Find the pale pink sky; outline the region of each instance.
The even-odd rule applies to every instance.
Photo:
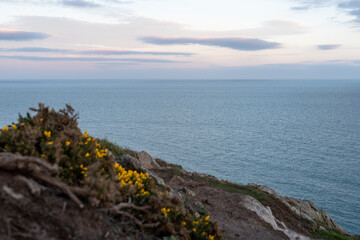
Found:
[[[227,0],[219,1],[209,0],[57,0],[0,0],[0,80],[21,79],[150,79],[262,79],[266,78],[277,79],[329,79],[360,79],[360,0],[279,0],[273,1],[259,0],[249,1]]]

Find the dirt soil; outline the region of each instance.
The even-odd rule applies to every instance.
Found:
[[[116,221],[105,213],[89,206],[81,209],[71,200],[55,189],[39,185],[34,185],[40,187],[41,193],[34,191],[31,194],[31,188],[26,182],[33,181],[18,175],[14,175],[5,171],[0,171],[0,240],[21,239],[38,239],[42,240],[57,239],[152,239],[135,229],[132,222]]]
[[[195,211],[197,211],[204,206],[206,212],[211,216],[211,218],[219,223],[220,228],[224,230],[223,234],[225,239],[243,239],[262,240],[266,239],[273,240],[289,239],[283,232],[274,230],[269,224],[263,221],[253,212],[246,209],[239,204],[242,201],[244,194],[241,193],[241,189],[237,192],[233,192],[217,187],[209,186],[208,182],[209,178],[213,181],[218,181],[211,176],[189,173],[181,170],[182,173],[176,172],[181,176],[174,175],[174,171],[163,169],[161,170],[154,170],[157,175],[163,179],[167,185],[168,185],[176,191],[183,192],[188,192],[190,189],[190,195],[194,194],[194,198],[190,198],[188,193],[185,202],[191,210],[192,207]]]

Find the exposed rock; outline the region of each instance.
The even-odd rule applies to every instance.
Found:
[[[182,177],[178,176],[173,176],[169,182],[168,184],[172,185],[183,184],[185,183],[185,181]]]
[[[250,184],[250,186],[253,186],[260,190],[270,194],[281,201],[290,209],[295,213],[300,216],[316,223],[316,229],[319,229],[323,226],[337,230],[338,232],[345,233],[345,232],[331,217],[325,210],[321,210],[317,209],[315,205],[312,201],[293,198],[291,197],[286,197],[278,195],[274,190],[267,186],[260,185],[254,184]]]
[[[267,186],[262,185],[258,185],[254,183],[250,183],[252,184],[249,184],[249,186],[253,186],[257,188],[262,191],[277,197],[278,195],[273,189]]]
[[[140,160],[131,156],[127,154],[126,154],[117,159],[117,160],[120,164],[126,168],[133,169],[139,171],[146,172],[155,180],[156,184],[165,186],[166,185],[162,178],[158,177],[155,173],[148,168],[145,167]],[[144,153],[148,154],[145,152],[144,152]]]
[[[143,151],[138,154],[138,159],[143,167],[151,170],[152,169],[158,169],[162,167],[147,153],[148,152]]]
[[[270,224],[274,230],[278,230],[283,232],[292,240],[309,240],[311,239],[307,237],[288,229],[284,223],[276,219],[272,213],[270,207],[266,207],[264,206],[258,201],[254,198],[246,195],[240,203],[241,205],[250,210],[254,212],[264,221]]]
[[[178,191],[186,195],[191,197],[195,197],[196,195],[197,194],[193,191],[185,187],[181,189]]]
[[[292,210],[305,218],[309,219],[318,223],[318,227],[323,226],[321,225],[331,228],[335,229],[340,232],[345,233],[345,232],[331,217],[325,210],[321,210],[317,209],[315,205],[312,201],[308,200],[304,200],[287,197],[281,197],[282,202],[287,202],[290,206]]]

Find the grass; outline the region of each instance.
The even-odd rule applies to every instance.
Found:
[[[176,176],[182,176],[183,175],[179,168],[174,168],[173,171]]]
[[[208,186],[218,188],[228,192],[238,194],[247,195],[251,196],[263,204],[272,199],[274,199],[272,195],[267,193],[252,186],[245,186],[229,182],[221,181],[209,178],[198,176],[196,176],[197,180],[206,182]]]
[[[97,139],[97,141],[103,145],[113,153],[115,157],[119,157],[125,154],[132,152],[133,151],[127,148],[120,147],[120,146],[107,140],[108,139]]]
[[[321,231],[317,230],[319,231],[314,232],[311,237],[315,238],[316,239],[336,240],[353,240],[357,239],[355,237],[347,236],[338,233],[325,231]]]
[[[272,195],[265,192],[256,188],[257,187],[251,186],[241,186],[244,192],[242,193],[253,197],[263,204],[273,199],[273,197]]]

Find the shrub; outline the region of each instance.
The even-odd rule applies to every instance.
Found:
[[[132,220],[137,227],[159,237],[175,237],[181,239],[221,239],[221,234],[216,223],[209,221],[210,216],[205,216],[196,218],[184,209],[179,199],[172,197],[166,192],[161,192],[146,172],[138,172],[132,169],[126,169],[117,162],[113,154],[109,154],[108,147],[115,152],[115,156],[131,150],[123,149],[105,140],[98,140],[90,136],[87,131],[81,132],[77,123],[78,115],[70,105],[58,111],[48,107],[40,103],[38,108],[30,108],[36,114],[32,116],[28,112],[25,117],[19,115],[18,122],[7,126],[0,130],[0,152],[4,151],[27,156],[34,156],[40,158],[44,161],[57,166],[59,170],[56,177],[68,185],[83,188],[86,193],[88,203],[106,210],[116,219],[120,220],[126,218]]]

